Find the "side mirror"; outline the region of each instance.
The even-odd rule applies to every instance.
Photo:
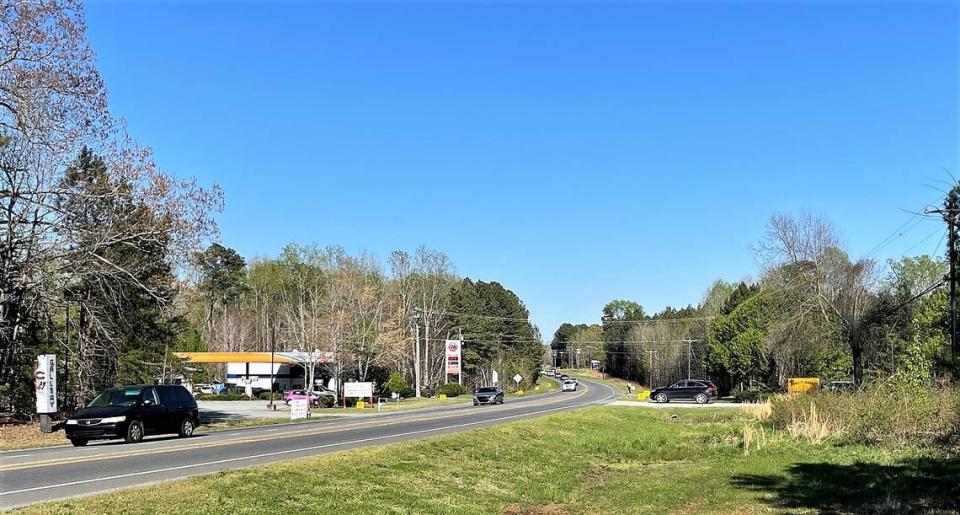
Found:
[[[145,406],[149,406],[153,404],[153,401],[149,399],[144,399],[143,404]]]

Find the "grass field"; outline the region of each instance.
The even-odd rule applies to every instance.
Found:
[[[909,512],[956,509],[960,482],[960,463],[953,459],[914,451],[890,452],[859,446],[812,445],[796,443],[783,433],[772,433],[727,410],[682,411],[609,408],[592,408],[443,437],[204,476],[132,490],[29,508],[28,513],[280,513],[302,511],[316,513],[507,513],[512,514],[625,513]],[[749,428],[750,452],[745,452],[744,427]]]

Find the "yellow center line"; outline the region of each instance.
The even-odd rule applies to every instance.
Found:
[[[248,437],[232,438],[213,442],[179,445],[167,447],[104,453],[91,455],[40,460],[0,466],[0,472],[12,471],[46,466],[71,464],[102,460],[151,455],[188,450],[209,448],[287,438],[325,434],[360,428],[375,428],[411,422],[417,422],[438,420],[463,416],[463,412],[433,416],[427,415],[416,417],[401,417],[397,419],[379,423],[370,423],[375,421],[368,421],[351,424],[315,429],[303,429]],[[555,400],[539,403],[531,403],[527,406],[542,406],[575,399],[584,395],[590,390],[588,386],[583,391],[573,396],[559,398]],[[510,410],[520,409],[525,406],[521,406]]]

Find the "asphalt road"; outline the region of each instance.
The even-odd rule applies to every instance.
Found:
[[[542,394],[522,399],[509,399],[504,405],[475,407],[469,404],[393,413],[350,419],[337,419],[306,423],[268,426],[198,434],[190,439],[155,437],[136,444],[107,442],[79,448],[65,447],[0,452],[0,510],[28,504],[85,495],[195,475],[335,452],[361,447],[380,445],[462,431],[609,402],[618,396],[609,386],[581,379],[581,389],[576,392]]]

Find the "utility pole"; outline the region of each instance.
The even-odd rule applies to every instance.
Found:
[[[687,378],[688,380],[691,379],[691,364],[692,344],[692,340],[687,340]]]
[[[464,365],[463,356],[463,339],[462,328],[458,328],[458,340],[460,341],[460,345],[461,353],[459,366],[458,373],[458,382],[461,386],[463,383],[463,369]]]
[[[419,318],[415,317],[415,328],[414,357],[415,387],[415,394],[417,398],[421,397],[421,380],[420,357],[420,346],[419,342],[420,336]]]
[[[272,316],[271,318],[271,349],[270,386],[270,393],[271,391],[269,406],[269,410],[274,410],[274,379],[275,375],[274,364],[275,359],[274,355],[275,351],[275,337],[276,335],[275,326]],[[308,392],[312,391],[314,389],[311,387]],[[309,393],[308,394],[308,400],[309,398]]]
[[[649,382],[648,386],[653,390],[654,378],[654,356],[657,351],[655,350],[647,350],[645,351],[648,355],[649,359],[649,373],[648,371],[649,378]]]
[[[580,367],[580,360],[581,350],[580,348],[576,348],[576,367],[579,371]]]
[[[944,209],[928,209],[924,212],[928,214],[935,213],[942,216],[947,225],[948,231],[948,246],[949,274],[947,278],[949,283],[950,311],[951,362],[955,368],[957,366],[958,350],[957,315],[957,273],[956,268],[958,257],[956,247],[957,243],[956,232],[957,214],[960,210],[960,206],[951,198],[953,191],[946,198]]]

